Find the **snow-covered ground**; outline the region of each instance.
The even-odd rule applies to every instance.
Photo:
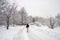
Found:
[[[26,32],[27,30],[25,26],[19,26],[9,27],[9,31],[8,29],[7,31],[5,27],[0,27],[0,40],[60,40],[60,27],[57,27],[53,29],[48,28],[47,26],[43,26],[43,25],[39,27],[38,27],[35,25],[30,25],[29,30],[29,32]]]

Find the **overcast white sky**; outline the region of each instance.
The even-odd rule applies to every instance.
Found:
[[[20,7],[25,7],[26,11],[27,11],[28,15],[37,16],[46,17],[50,16],[54,16],[58,13],[60,13],[60,0],[15,0],[17,5]]]

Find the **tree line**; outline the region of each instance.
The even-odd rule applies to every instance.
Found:
[[[35,16],[37,17],[28,16],[28,14],[23,6],[18,12],[17,7],[17,5],[15,3],[11,4],[10,4],[8,0],[0,0],[0,25],[6,25],[7,30],[8,29],[10,24],[11,26],[13,23],[13,27],[15,25],[26,25],[28,22],[28,24],[31,23],[37,24],[40,25],[38,24],[46,25],[53,29],[56,25],[60,26],[60,14],[59,14],[55,17],[46,18]]]

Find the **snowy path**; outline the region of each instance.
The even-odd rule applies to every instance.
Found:
[[[48,28],[47,26],[43,26],[42,24],[41,28],[39,25],[39,27],[35,25],[30,25],[29,30],[29,32],[27,32],[27,30],[23,24],[23,26],[17,25],[14,27],[10,26],[8,31],[7,29],[6,31],[6,28],[0,27],[0,40],[60,40],[60,27],[59,27],[52,29]]]
[[[52,37],[51,35],[48,34],[49,32],[47,33],[42,31],[42,29],[40,31],[35,30],[38,28],[34,26],[32,26],[29,28],[29,32],[26,32],[27,31],[25,27],[24,28],[19,30],[19,32],[17,33],[17,35],[15,35],[15,37],[13,38],[13,40],[57,40],[55,37]],[[58,39],[59,40],[59,39]]]
[[[20,29],[18,33],[16,33],[18,34],[14,36],[13,40],[29,40],[27,34],[25,26],[24,28]]]

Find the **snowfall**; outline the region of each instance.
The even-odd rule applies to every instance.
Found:
[[[45,25],[43,26],[44,25],[38,26],[34,25],[30,25],[28,32],[27,33],[26,25],[22,26],[16,25],[13,27],[14,26],[10,26],[8,30],[7,30],[5,26],[0,26],[0,40],[60,40],[60,27],[55,27],[54,29],[48,28],[49,27]]]

